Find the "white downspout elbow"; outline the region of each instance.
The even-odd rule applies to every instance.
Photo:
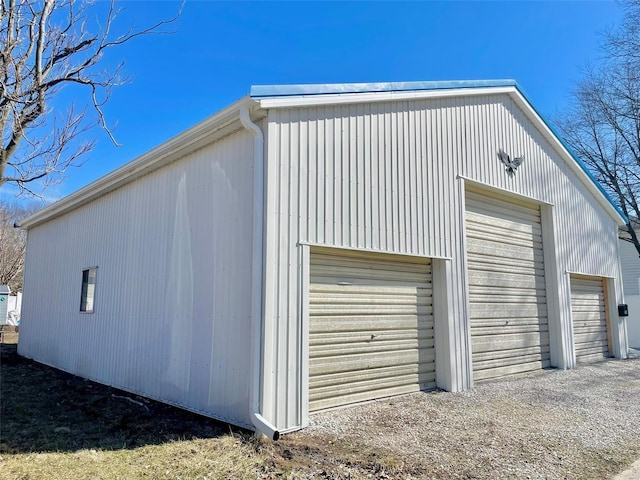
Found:
[[[256,429],[256,433],[261,433],[273,440],[279,440],[280,432],[267,420],[262,416],[260,396],[264,377],[262,363],[263,316],[262,307],[263,255],[264,209],[264,137],[261,129],[252,122],[247,107],[241,107],[239,114],[240,120],[244,128],[251,132],[254,137],[253,183],[253,215],[252,264],[251,329],[251,358],[252,370],[250,384],[250,412],[251,420]]]

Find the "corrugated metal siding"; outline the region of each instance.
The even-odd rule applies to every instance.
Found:
[[[632,243],[623,240],[619,240],[620,250],[620,257],[622,270],[624,289],[624,295],[640,295],[640,259],[637,251]]]
[[[252,179],[253,139],[248,133],[233,134],[71,213],[29,231],[27,263],[25,269],[25,293],[19,350],[23,355],[97,381],[179,405],[239,424],[250,424],[248,409],[249,348],[252,217]],[[79,314],[82,269],[97,265],[95,314]]]
[[[549,331],[547,309],[540,211],[539,206],[510,202],[468,191],[466,195],[466,227],[469,296],[474,380],[482,380],[544,368],[550,366]]]
[[[625,296],[625,302],[627,302],[629,310],[629,316],[627,320],[627,329],[629,346],[635,349],[640,349],[640,295]]]
[[[578,362],[593,361],[609,357],[607,318],[605,304],[605,292],[602,278],[595,278],[581,277],[571,275],[571,296],[575,349],[575,355]]]
[[[397,394],[435,388],[435,353],[433,339],[433,313],[430,262],[414,263],[405,257],[380,255],[358,256],[324,250],[311,252],[309,312],[310,334],[310,411]]]
[[[571,351],[570,291],[563,272],[576,271],[618,278],[617,226],[512,99],[506,95],[494,95],[269,110],[267,133],[267,184],[273,198],[266,204],[269,227],[267,246],[267,298],[265,314],[276,324],[267,355],[274,363],[276,374],[267,380],[269,392],[274,392],[266,413],[282,428],[293,428],[302,421],[300,366],[303,353],[299,346],[303,309],[299,302],[301,243],[451,258],[451,270],[454,276],[452,296],[452,390],[467,388],[472,384],[465,283],[466,279],[464,238],[464,186],[458,175],[552,205],[555,252],[559,309],[553,320],[562,326],[563,344]],[[525,155],[525,161],[512,178],[506,174],[496,155],[500,147],[512,156]]]

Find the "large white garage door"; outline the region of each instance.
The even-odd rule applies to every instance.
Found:
[[[310,411],[398,394],[435,388],[435,359],[433,333],[431,268],[429,260],[416,260],[394,255],[373,255],[350,253],[338,253],[334,250],[321,249],[311,252],[309,304],[310,329],[309,392]]]
[[[580,362],[600,360],[609,356],[604,286],[602,278],[575,276],[571,275],[571,302],[573,321],[574,339],[576,360]]]
[[[544,368],[550,365],[549,340],[540,213],[539,207],[523,202],[508,201],[471,192],[466,193],[466,233],[473,369],[475,381]]]

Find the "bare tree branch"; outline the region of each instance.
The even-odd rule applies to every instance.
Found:
[[[0,188],[7,183],[15,184],[24,195],[32,195],[61,179],[67,168],[80,165],[81,157],[93,149],[94,141],[82,142],[81,137],[91,128],[97,126],[104,130],[114,144],[119,145],[107,122],[102,108],[109,99],[113,87],[127,83],[130,79],[122,74],[123,62],[110,69],[100,68],[107,51],[143,35],[165,33],[162,28],[176,20],[180,12],[174,17],[140,29],[116,27],[116,21],[123,10],[116,6],[116,0],[111,0],[107,10],[97,26],[91,26],[87,19],[97,11],[92,3],[78,0],[0,0],[0,130],[2,134],[0,145]],[[86,101],[90,108],[75,112],[72,104],[67,113],[54,112],[49,104],[64,86],[86,90]]]
[[[0,203],[0,285],[9,285],[13,293],[22,290],[22,281],[26,240],[26,232],[14,227],[15,222],[38,210],[35,205],[25,207],[17,204]]]
[[[576,87],[571,108],[555,121],[568,144],[587,165],[630,220],[627,229],[631,240],[640,256],[640,242],[633,226],[638,227],[637,220],[640,216],[640,25],[640,0],[624,0],[622,4],[625,14],[622,24],[617,28],[605,34],[603,48],[604,58],[599,64],[588,69],[584,78]]]

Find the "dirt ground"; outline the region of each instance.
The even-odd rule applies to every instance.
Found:
[[[525,478],[536,479],[613,478],[640,457],[640,358],[624,361],[610,360],[567,371],[548,370],[526,376],[481,384],[471,391],[459,393],[435,392],[407,395],[312,415],[310,428],[284,437],[274,449],[281,468],[296,473],[295,478],[357,479],[362,478],[483,479]]]
[[[248,432],[219,422],[75,377],[17,356],[15,345],[0,345],[0,479],[196,479],[397,479],[538,479],[613,478],[640,457],[640,360],[606,361],[568,371],[549,370],[522,377],[481,384],[471,391],[459,393],[431,392],[395,397],[312,415],[309,428],[283,436],[278,442],[259,442]]]

